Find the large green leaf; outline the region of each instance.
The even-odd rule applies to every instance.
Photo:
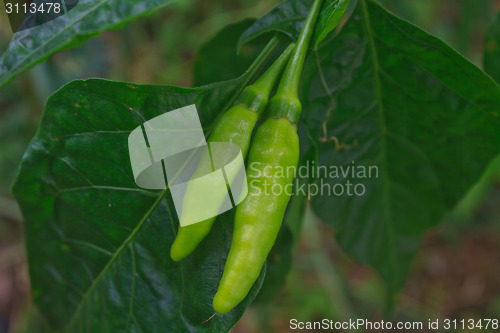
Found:
[[[0,60],[0,86],[4,84],[26,69],[44,60],[52,53],[80,45],[88,39],[106,30],[117,28],[142,15],[146,15],[170,2],[170,0],[154,0],[137,2],[133,0],[88,0],[79,1],[77,5],[65,14],[40,26],[18,32],[14,35],[7,49]]]
[[[279,31],[286,34],[293,39],[297,39],[300,33],[306,18],[313,3],[313,0],[286,0],[269,11],[268,13],[258,20],[243,33],[239,41],[238,48],[261,35],[273,31]],[[323,7],[319,15],[311,47],[315,48],[323,41],[330,32],[338,26],[351,0],[325,0]]]
[[[496,81],[500,83],[500,12],[495,17],[492,23],[489,28],[486,38],[485,42],[484,61],[484,67],[486,72],[493,77]]]
[[[248,80],[248,75],[235,80],[194,89],[185,89],[167,86],[144,86],[101,80],[73,81],[51,96],[47,103],[40,129],[26,152],[21,169],[13,190],[20,204],[25,220],[27,249],[34,300],[41,311],[55,327],[66,332],[161,332],[228,331],[236,322],[258,291],[263,279],[263,273],[247,299],[231,312],[223,316],[218,315],[205,324],[199,324],[213,314],[211,301],[219,282],[231,239],[233,215],[231,211],[218,219],[211,234],[190,257],[177,264],[169,258],[169,250],[176,233],[178,222],[168,191],[149,191],[138,188],[134,182],[128,152],[128,136],[133,129],[147,120],[176,108],[196,103],[203,126],[208,130],[216,117],[229,107]]]
[[[353,166],[378,167],[378,177],[364,178],[350,174],[345,177],[322,179],[329,185],[347,182],[364,184],[367,192],[363,195],[318,195],[313,198],[312,205],[318,216],[336,229],[338,240],[343,249],[360,261],[374,267],[380,272],[392,293],[401,288],[424,231],[436,225],[479,178],[489,162],[500,152],[500,89],[487,75],[441,41],[411,24],[392,15],[371,0],[360,0],[357,8],[340,34],[322,45],[307,61],[302,88],[303,120],[318,151],[320,165],[344,167]]]

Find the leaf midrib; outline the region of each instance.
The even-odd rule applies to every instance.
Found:
[[[86,302],[87,299],[97,286],[100,282],[111,266],[126,248],[128,244],[132,242],[136,235],[149,217],[166,195],[168,191],[168,187],[160,193],[157,199],[150,208],[144,215],[138,224],[115,252],[106,265],[101,271],[97,277],[83,295],[73,315],[66,326],[64,330],[72,326],[78,315]]]
[[[378,116],[381,130],[380,136],[381,140],[381,170],[382,178],[387,181],[382,181],[382,192],[384,221],[385,223],[387,233],[391,241],[394,241],[394,233],[393,218],[390,207],[391,207],[391,199],[389,193],[389,187],[390,179],[388,169],[387,144],[387,127],[385,117],[385,110],[382,99],[382,86],[379,74],[380,68],[377,51],[373,34],[371,30],[371,22],[369,12],[366,4],[367,0],[361,0],[360,3],[361,4],[364,18],[366,33],[370,51],[373,61],[373,69],[375,92],[375,96],[377,103]],[[394,269],[398,265],[395,257],[395,251],[389,251],[391,268]],[[389,243],[392,248],[394,243]]]

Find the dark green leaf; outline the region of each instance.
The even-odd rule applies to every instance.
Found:
[[[194,76],[195,86],[232,79],[237,77],[247,71],[250,65],[253,61],[264,48],[269,36],[260,36],[242,48],[238,54],[236,45],[240,36],[256,19],[246,19],[222,29],[217,35],[202,46],[195,63]],[[280,42],[274,50],[267,62],[262,66],[262,70],[256,73],[255,77],[264,72],[289,44],[290,40],[286,37],[282,37]]]
[[[360,0],[354,13],[338,35],[322,45],[307,61],[302,88],[303,120],[315,145],[319,147],[319,164],[325,166],[350,167],[378,167],[378,178],[373,168],[371,178],[353,175],[316,179],[332,186],[338,183],[362,184],[366,191],[364,195],[318,195],[312,200],[313,208],[320,217],[335,228],[340,245],[350,254],[360,261],[374,267],[380,272],[392,294],[402,286],[413,257],[418,249],[421,236],[429,228],[435,226],[479,178],[490,161],[500,152],[500,88],[483,72],[441,41],[411,24],[392,15],[371,0]]]
[[[89,0],[79,2],[73,9],[61,16],[40,26],[18,32],[14,35],[6,51],[0,60],[0,86],[4,84],[26,69],[44,60],[52,53],[81,45],[88,39],[106,30],[117,28],[142,15],[146,15],[170,2],[170,0],[154,0],[138,2],[133,0]]]
[[[223,81],[236,78],[244,73],[262,49],[261,47],[248,46],[242,49],[238,56],[236,46],[240,35],[256,20],[252,19],[247,19],[230,25],[221,30],[217,35],[202,46],[198,53],[194,67],[194,86],[200,86],[214,82]]]
[[[326,38],[328,34],[338,26],[342,19],[348,6],[349,6],[350,0],[340,0],[336,1],[331,1],[327,2],[323,11],[319,17],[317,22],[316,31],[312,45],[315,48]]]
[[[177,218],[168,191],[149,191],[138,188],[134,182],[128,152],[128,136],[133,129],[147,120],[173,109],[196,103],[203,125],[208,131],[217,116],[229,107],[248,79],[244,76],[232,81],[194,89],[188,89],[166,86],[144,86],[101,80],[73,81],[51,96],[47,103],[40,130],[28,148],[13,190],[20,204],[25,220],[26,238],[32,287],[35,302],[54,327],[71,333],[82,332],[218,332],[228,331],[237,321],[258,291],[263,279],[263,273],[246,300],[225,316],[218,315],[205,324],[199,324],[213,314],[211,302],[217,288],[231,240],[233,215],[229,212],[218,219],[210,235],[191,256],[179,263],[172,262],[168,254],[177,229]]]
[[[485,71],[491,76],[500,84],[500,12],[495,17],[489,29],[487,34],[485,43],[484,64]]]
[[[313,0],[286,0],[272,9],[244,32],[238,43],[238,48],[259,36],[265,33],[273,31],[279,31],[286,34],[293,39],[297,39],[303,26],[305,20],[313,3]],[[340,22],[350,1],[351,0],[325,0],[323,8],[318,18],[314,39],[311,45],[314,49]]]
[[[238,43],[238,48],[259,36],[265,33],[273,31],[279,31],[286,34],[293,39],[297,39],[299,35],[307,15],[314,0],[306,0],[302,1],[296,0],[286,0],[272,9],[265,15],[259,19],[243,33]]]

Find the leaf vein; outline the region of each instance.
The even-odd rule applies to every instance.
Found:
[[[70,319],[66,327],[68,328],[72,326],[76,319],[78,314],[82,311],[82,309],[85,305],[87,299],[97,286],[111,266],[117,259],[122,252],[133,239],[146,221],[150,215],[153,211],[158,205],[167,193],[167,190],[164,190],[158,197],[158,198],[155,202],[145,214],[141,220],[136,227],[129,236],[130,237],[126,238],[122,244],[117,250],[109,261],[89,287],[83,296],[76,309],[73,315]]]

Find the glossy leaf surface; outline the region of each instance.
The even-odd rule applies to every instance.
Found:
[[[239,41],[239,47],[245,44],[263,34],[273,31],[279,31],[287,35],[293,39],[297,39],[303,26],[305,20],[313,3],[313,0],[286,0],[268,12],[268,13],[258,20],[243,33]],[[313,39],[311,43],[311,48],[315,48],[325,39],[328,34],[338,26],[351,0],[325,0],[321,11],[319,15]]]
[[[46,23],[27,30],[18,31],[13,37],[7,49],[0,59],[0,86],[7,82],[23,71],[42,61],[55,52],[79,46],[89,39],[104,31],[117,28],[140,16],[146,15],[169,3],[171,0],[152,0],[148,1],[120,0],[89,0],[85,1],[79,1],[77,5],[65,14]]]
[[[306,66],[302,88],[303,120],[318,150],[319,164],[330,167],[354,168],[343,177],[323,179],[332,187],[336,184],[362,184],[365,192],[361,195],[316,195],[312,202],[315,211],[324,220],[335,228],[338,240],[343,249],[360,261],[378,269],[392,293],[401,288],[423,233],[438,223],[479,179],[489,162],[500,152],[500,89],[488,76],[455,51],[436,38],[389,13],[373,1],[361,0],[349,21],[339,34],[311,55]],[[360,167],[365,168],[366,174],[358,173]],[[370,176],[367,170],[375,166]]]
[[[73,81],[54,94],[47,103],[40,130],[27,151],[14,189],[25,218],[26,237],[34,299],[40,310],[54,326],[66,332],[164,332],[165,327],[177,332],[226,331],[235,324],[260,287],[263,274],[245,301],[227,315],[217,316],[205,324],[199,324],[213,314],[211,302],[219,283],[231,240],[233,215],[229,212],[218,219],[211,234],[191,256],[179,263],[173,262],[168,255],[179,223],[168,191],[147,191],[136,186],[132,173],[128,151],[128,136],[133,129],[157,115],[191,104],[196,104],[203,125],[208,130],[218,115],[228,108],[246,81],[244,77],[233,81],[195,89],[185,89],[167,86],[144,86],[101,80]]]

